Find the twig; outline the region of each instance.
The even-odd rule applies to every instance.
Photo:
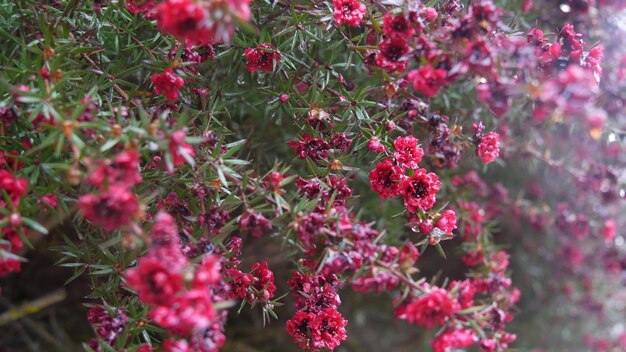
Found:
[[[61,288],[56,290],[29,302],[24,303],[18,307],[9,308],[9,310],[1,314],[0,315],[0,326],[2,326],[12,322],[28,315],[37,313],[46,308],[62,301],[67,297],[67,292]]]

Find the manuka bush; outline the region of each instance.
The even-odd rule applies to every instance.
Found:
[[[619,351],[626,349],[624,321],[626,253],[622,219],[626,162],[623,154],[626,135],[626,2],[615,0],[431,0],[303,1],[299,0],[19,0],[0,3],[0,295],[0,351],[70,350],[147,352],[274,351],[405,351],[422,349],[440,352],[467,349],[489,352],[522,349]]]

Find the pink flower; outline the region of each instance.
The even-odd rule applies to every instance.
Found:
[[[456,223],[456,213],[452,210],[446,210],[441,213],[441,217],[436,221],[435,226],[447,234],[451,234],[453,230],[457,228]]]
[[[289,142],[289,146],[296,152],[301,159],[304,159],[308,157],[313,160],[328,159],[328,153],[331,148],[329,144],[324,140],[320,138],[313,138],[307,133],[302,134],[302,139],[294,139]]]
[[[215,255],[207,255],[203,260],[201,264],[196,269],[192,284],[194,288],[199,290],[203,289],[207,289],[208,286],[217,284],[222,279],[221,272],[221,265],[219,257]]]
[[[458,330],[448,329],[433,339],[432,343],[433,351],[436,352],[447,352],[453,350],[465,348],[470,346],[478,341],[477,337],[473,330],[469,329],[464,329]]]
[[[255,72],[259,70],[267,72],[270,72],[274,70],[274,63],[280,62],[281,58],[280,53],[270,44],[262,43],[264,44],[259,44],[255,49],[249,48],[245,49],[245,56],[248,62],[246,67],[249,72]]]
[[[166,0],[157,6],[157,24],[160,30],[164,32],[175,36],[191,45],[201,45],[212,44],[215,33],[214,28],[208,25],[207,17],[207,13],[200,2],[189,0]]]
[[[483,163],[488,164],[494,160],[499,156],[499,136],[497,132],[490,132],[480,139],[478,146],[477,153],[482,159]]]
[[[185,142],[186,134],[186,129],[181,129],[172,133],[170,137],[170,143],[169,147],[172,157],[172,161],[174,168],[188,161],[188,159],[193,159],[195,156],[195,152],[192,146]]]
[[[199,331],[208,327],[214,321],[216,313],[211,298],[210,291],[206,290],[191,290],[186,292],[181,296],[177,296],[172,300],[163,305],[156,307],[150,314],[151,319],[158,325],[169,330],[178,335],[187,335],[195,331]]]
[[[286,329],[289,334],[292,338],[294,342],[304,350],[311,350],[311,342],[309,336],[309,326],[315,318],[315,314],[302,311],[298,311],[291,319],[287,321],[286,325]]]
[[[419,140],[414,137],[410,135],[409,136],[401,137],[397,138],[394,142],[395,151],[393,155],[395,159],[399,164],[407,167],[411,169],[416,169],[424,154],[423,148],[418,147]]]
[[[335,308],[328,308],[316,316],[309,326],[314,347],[319,349],[326,348],[332,351],[347,337],[345,328],[347,322]]]
[[[125,187],[118,185],[112,185],[108,190],[99,194],[90,194],[84,195],[79,198],[78,205],[79,211],[83,217],[95,225],[103,227],[107,231],[112,231],[120,228],[130,223],[132,217],[135,216],[140,209],[139,203],[136,195]]]
[[[401,193],[400,186],[401,181],[405,178],[403,169],[393,163],[392,159],[388,158],[377,164],[373,170],[369,174],[369,179],[372,190],[378,193],[382,199],[398,196]]]
[[[164,95],[168,100],[172,101],[178,99],[180,90],[186,82],[181,78],[176,76],[171,68],[166,68],[163,72],[159,74],[155,74],[150,77],[151,82],[155,85],[155,93]]]
[[[353,27],[358,27],[362,18],[367,10],[365,5],[361,3],[356,0],[333,0],[334,14],[334,18],[337,25],[342,25],[345,23]]]
[[[447,77],[446,71],[442,69],[435,69],[430,65],[426,65],[410,72],[407,77],[412,83],[413,88],[427,97],[432,97],[438,94],[441,87],[445,85]]]
[[[417,212],[418,209],[427,210],[433,207],[436,201],[436,194],[441,187],[441,185],[436,174],[432,173],[427,173],[426,169],[416,169],[411,177],[405,179],[401,184],[400,188],[404,198],[404,202],[407,208],[411,212]]]
[[[445,324],[447,318],[452,317],[456,312],[460,310],[460,304],[452,298],[451,298],[446,290],[439,288],[435,288],[431,292],[408,303],[402,305],[396,309],[396,315],[401,319],[405,319],[410,323],[428,328],[432,328],[436,325],[441,325]]]
[[[162,305],[166,305],[171,303],[175,296],[183,287],[183,279],[180,273],[160,258],[153,256],[146,256],[139,259],[137,267],[132,268],[127,270],[126,275],[127,285],[138,292],[138,296],[141,301],[148,304]]]
[[[138,170],[139,166],[139,153],[135,150],[121,152],[113,161],[105,160],[100,162],[99,164],[87,179],[86,182],[91,185],[101,187],[106,184],[109,185],[116,184],[130,188],[131,188],[141,183],[142,177]]]
[[[250,210],[246,211],[240,216],[238,224],[241,231],[249,231],[253,237],[259,237],[266,231],[271,230],[272,224],[270,220],[269,220],[260,213]]]

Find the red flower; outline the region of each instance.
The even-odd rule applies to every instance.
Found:
[[[138,292],[138,296],[141,301],[147,304],[164,305],[171,304],[174,297],[183,287],[183,279],[180,273],[176,270],[167,262],[155,256],[146,256],[139,259],[137,267],[129,269],[126,273],[126,279],[129,286]]]
[[[287,321],[286,326],[286,330],[291,336],[294,342],[304,350],[311,350],[311,342],[309,336],[309,326],[315,318],[315,314],[302,311],[298,311],[293,318]]]
[[[141,13],[145,15],[151,14],[155,9],[155,5],[154,0],[126,0],[125,3],[127,8],[131,13],[136,14]]]
[[[194,289],[207,289],[208,285],[213,285],[219,282],[222,278],[221,273],[221,265],[219,257],[215,255],[207,255],[203,260],[196,270],[193,280],[193,285]]]
[[[334,12],[334,18],[337,25],[342,25],[346,23],[351,26],[358,27],[360,22],[364,15],[366,11],[366,6],[363,4],[355,0],[333,0]]]
[[[441,216],[434,225],[445,233],[448,234],[452,233],[453,230],[457,228],[456,223],[456,213],[452,210],[446,210],[440,214]]]
[[[79,198],[78,207],[82,216],[93,224],[98,226],[102,226],[106,231],[113,231],[128,224],[133,216],[140,210],[139,202],[135,194],[123,186],[117,185],[112,185],[108,190],[97,195],[93,194],[84,195]]]
[[[438,94],[439,90],[446,82],[447,74],[445,70],[441,69],[436,69],[429,65],[425,65],[416,70],[412,70],[408,75],[408,80],[412,82],[413,88],[427,97],[432,97]]]
[[[491,132],[481,138],[478,146],[477,153],[482,159],[483,163],[487,164],[491,162],[496,159],[499,155],[499,136],[497,132]]]
[[[400,319],[404,319],[413,324],[423,326],[427,328],[431,328],[436,325],[441,325],[445,324],[447,318],[453,316],[456,312],[460,310],[460,304],[450,297],[446,290],[439,288],[435,288],[429,293],[397,308],[395,313]]]
[[[375,64],[380,67],[391,73],[405,70],[407,63],[403,58],[409,51],[409,47],[405,41],[398,39],[392,39],[379,42],[379,47],[380,53],[375,56]]]
[[[175,36],[191,45],[201,45],[212,44],[215,33],[215,29],[209,26],[209,21],[207,21],[207,12],[202,8],[202,3],[190,0],[166,0],[157,7],[157,25],[162,31]]]
[[[395,15],[391,13],[386,13],[383,19],[383,31],[387,38],[393,40],[397,40],[405,42],[411,38],[415,32],[410,22],[409,22],[404,14]]]
[[[345,328],[347,322],[335,308],[328,308],[316,316],[314,320],[309,325],[309,329],[311,333],[313,346],[318,349],[326,348],[332,351],[347,337]]]
[[[427,210],[433,207],[436,201],[436,194],[441,187],[441,185],[436,174],[432,173],[427,173],[426,169],[416,169],[411,177],[404,180],[401,184],[401,192],[404,196],[404,201],[407,208],[410,212],[417,212],[417,209]]]
[[[251,210],[246,211],[240,216],[238,224],[241,231],[249,231],[253,237],[260,237],[264,231],[271,230],[272,224],[270,220],[269,220],[261,214]]]
[[[186,143],[185,144],[186,133],[186,129],[182,129],[172,133],[170,137],[170,143],[169,147],[172,158],[172,162],[174,167],[176,167],[191,159],[195,158],[195,152],[192,146]]]
[[[254,277],[250,274],[241,272],[240,270],[232,268],[227,269],[227,274],[230,279],[230,294],[231,298],[238,298],[243,299],[247,297],[248,288],[251,286],[254,281]]]
[[[191,351],[187,342],[187,341],[183,340],[179,340],[167,339],[163,344],[163,346],[164,352],[191,352]]]
[[[394,165],[392,159],[389,158],[377,164],[373,170],[369,174],[369,179],[372,190],[378,193],[382,199],[396,196],[400,194],[400,183],[405,178],[404,171],[401,167]]]
[[[473,330],[468,329],[455,330],[449,329],[444,332],[433,339],[432,343],[433,351],[436,352],[445,352],[458,349],[462,349],[470,346],[478,341],[477,337]]]
[[[267,72],[273,71],[275,62],[279,62],[281,59],[280,53],[270,44],[263,43],[258,45],[256,49],[249,48],[245,49],[245,55],[248,62],[246,67],[249,72],[255,72],[259,70]]]
[[[256,263],[252,265],[251,271],[253,275],[254,279],[254,286],[258,292],[263,296],[257,298],[258,300],[263,301],[267,301],[274,297],[274,293],[276,289],[274,282],[274,275],[272,271],[268,268],[267,262],[263,261],[265,262]]]
[[[86,182],[91,185],[99,187],[102,187],[105,183],[109,185],[116,184],[130,188],[141,183],[142,177],[138,170],[139,166],[139,153],[135,150],[131,150],[120,153],[113,161],[102,161],[91,174],[88,178]]]
[[[396,150],[393,155],[395,159],[399,164],[407,167],[412,169],[416,169],[424,154],[423,149],[418,147],[419,140],[414,137],[410,135],[409,136],[397,138],[394,142],[394,147]]]
[[[331,148],[329,144],[324,140],[320,138],[312,138],[308,133],[302,134],[302,139],[294,139],[289,142],[289,146],[296,152],[301,159],[305,159],[307,156],[313,160],[328,159],[328,152]]]
[[[163,72],[159,74],[155,74],[150,77],[151,82],[155,85],[155,93],[164,95],[168,100],[172,101],[178,99],[180,90],[186,82],[182,79],[174,74],[172,68],[166,68]]]
[[[191,290],[186,292],[181,296],[177,296],[172,300],[163,305],[156,307],[150,314],[151,319],[158,325],[171,331],[179,335],[187,335],[192,332],[199,331],[208,327],[214,321],[216,314],[210,294],[209,290]]]

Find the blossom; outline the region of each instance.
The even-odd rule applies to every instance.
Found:
[[[274,70],[274,63],[280,62],[281,58],[280,53],[270,44],[265,43],[259,44],[255,49],[249,48],[245,49],[245,56],[248,62],[247,61],[246,69],[250,72],[255,72],[259,70],[267,72],[270,72]]]
[[[405,15],[403,14],[399,14],[395,15],[389,12],[384,15],[383,20],[383,33],[389,38],[393,40],[398,40],[406,42],[412,37],[415,31]]]
[[[470,346],[478,341],[477,337],[473,330],[469,329],[465,329],[457,330],[449,329],[435,337],[432,342],[433,352],[448,352],[453,350],[465,348]]]
[[[195,157],[195,152],[192,146],[185,142],[186,134],[186,129],[183,128],[172,133],[170,137],[170,142],[169,146],[170,152],[172,156],[172,162],[174,167],[176,167],[191,159]]]
[[[129,269],[126,273],[126,279],[129,287],[137,291],[140,300],[148,304],[168,304],[173,298],[183,287],[183,279],[180,273],[172,268],[169,264],[153,256],[147,256],[139,259],[137,267]]]
[[[426,65],[410,72],[407,77],[412,83],[413,88],[427,97],[432,97],[438,94],[441,87],[445,85],[447,77],[446,70],[433,68],[431,65]]]
[[[396,196],[400,194],[400,183],[405,178],[403,169],[393,163],[392,159],[388,158],[377,164],[373,170],[369,174],[369,179],[372,190],[378,193],[382,199]]]
[[[328,308],[316,316],[316,317],[309,325],[309,329],[311,333],[312,342],[314,347],[319,349],[326,348],[330,350],[334,350],[347,337],[345,327],[347,322],[335,308]]]
[[[252,210],[247,210],[240,216],[238,224],[241,231],[249,231],[253,237],[260,237],[264,231],[271,230],[272,224],[270,220],[265,217],[260,213],[256,212]]]
[[[374,61],[376,65],[391,73],[403,71],[406,67],[407,63],[403,58],[409,51],[409,47],[405,41],[398,39],[392,39],[379,42],[379,49],[380,51],[376,56]]]
[[[313,160],[328,159],[328,152],[331,148],[329,144],[324,140],[320,138],[313,138],[307,133],[302,134],[302,139],[294,139],[289,142],[289,146],[296,152],[301,159],[304,159],[308,157]]]
[[[407,304],[404,304],[396,309],[396,315],[401,319],[405,319],[410,323],[428,328],[431,328],[436,325],[441,325],[445,324],[446,319],[454,315],[460,308],[460,304],[450,297],[446,290],[439,288],[435,288],[423,296],[413,300]]]
[[[105,184],[116,184],[130,188],[141,183],[142,177],[138,170],[139,166],[139,153],[135,150],[121,152],[113,161],[101,161],[95,169],[86,180],[87,183],[94,186],[101,187]]]
[[[217,284],[222,278],[221,273],[221,265],[219,257],[215,255],[207,255],[203,260],[201,264],[197,267],[195,272],[192,284],[195,289],[206,289],[208,286]]]
[[[434,225],[445,233],[448,234],[452,233],[453,230],[457,228],[456,223],[456,213],[452,210],[446,210],[441,213],[441,216]]]
[[[362,18],[367,10],[365,5],[361,3],[356,0],[333,0],[334,14],[334,18],[337,25],[342,25],[345,23],[353,27],[358,27]]]
[[[209,26],[207,19],[207,13],[200,2],[189,0],[165,0],[157,6],[157,24],[160,30],[175,36],[191,45],[203,45],[212,43],[215,33],[215,29]]]
[[[288,332],[292,337],[295,343],[305,350],[316,351],[325,348],[332,350],[339,346],[340,342],[346,339],[346,332],[345,327],[347,322],[335,308],[328,308],[318,314],[309,313],[302,311],[298,311],[294,317],[287,321],[286,327]]]
[[[418,209],[427,210],[433,207],[436,201],[436,194],[441,187],[441,185],[436,174],[432,173],[427,173],[426,169],[416,169],[411,177],[405,179],[400,186],[400,190],[404,197],[404,202],[408,210],[415,213]]]
[[[112,344],[118,334],[122,333],[128,321],[128,318],[124,309],[125,308],[117,308],[112,317],[108,311],[101,306],[94,306],[88,311],[87,316],[88,321],[92,326],[94,324],[97,335],[110,344]]]
[[[256,299],[263,301],[267,301],[274,297],[274,293],[276,289],[274,281],[274,275],[268,266],[266,261],[253,264],[251,271],[254,278],[254,283],[253,285],[258,292],[262,295]]]
[[[217,205],[213,205],[207,212],[203,214],[198,217],[200,224],[208,229],[208,234],[212,236],[218,235],[220,231],[230,219],[230,215],[227,211],[220,208]]]
[[[154,84],[155,88],[155,92],[158,94],[164,95],[168,100],[172,101],[178,99],[180,90],[186,82],[180,77],[176,76],[171,68],[167,68],[161,73],[152,75],[149,80]]]
[[[480,139],[478,146],[477,153],[482,159],[483,163],[487,164],[491,162],[496,159],[499,155],[499,134],[496,132],[490,132]]]
[[[186,335],[194,331],[198,331],[207,327],[212,323],[215,318],[216,313],[208,290],[188,290],[182,296],[177,296],[172,300],[163,305],[156,307],[150,314],[151,319],[158,325],[180,335]]]
[[[393,155],[396,161],[400,164],[412,169],[416,169],[418,165],[417,165],[422,159],[424,152],[422,148],[418,147],[419,140],[414,137],[410,135],[409,136],[401,137],[397,138],[394,142],[395,151]]]
[[[308,313],[303,311],[298,311],[292,318],[286,322],[286,329],[289,334],[292,338],[294,342],[304,350],[308,350],[312,347],[310,342],[309,335],[309,327],[310,323],[314,320],[316,315],[312,313]]]
[[[107,231],[112,231],[122,227],[128,224],[133,216],[136,216],[138,211],[141,209],[136,195],[123,186],[117,185],[112,185],[108,190],[97,194],[90,194],[84,195],[79,198],[78,205],[79,211],[83,217],[95,225],[101,226]]]

